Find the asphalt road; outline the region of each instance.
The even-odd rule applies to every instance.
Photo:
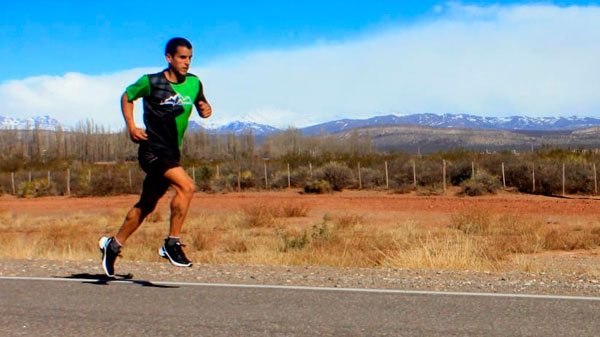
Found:
[[[227,287],[185,284],[162,284],[143,281],[123,282],[100,282],[92,280],[30,280],[2,278],[0,282],[0,336],[312,336],[546,336],[600,336],[600,301],[588,298],[574,299],[436,294],[370,292],[303,289]]]

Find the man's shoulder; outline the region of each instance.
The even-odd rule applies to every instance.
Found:
[[[186,80],[189,79],[193,80],[191,81],[196,81],[200,82],[200,79],[194,74],[190,73],[186,73]]]

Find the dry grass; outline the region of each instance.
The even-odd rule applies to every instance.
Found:
[[[600,227],[545,222],[521,216],[497,215],[482,211],[454,214],[446,226],[429,226],[411,220],[394,223],[382,223],[371,215],[352,213],[310,214],[308,206],[300,204],[269,204],[245,208],[239,212],[220,213],[215,211],[191,215],[186,222],[182,235],[188,254],[193,260],[205,263],[236,263],[290,265],[316,265],[370,267],[382,266],[396,268],[470,270],[499,270],[514,268],[527,271],[537,268],[525,258],[529,254],[553,250],[594,249],[600,247]],[[120,225],[126,212],[109,211],[105,214],[77,214],[67,217],[36,217],[16,216],[9,210],[0,210],[0,244],[3,248],[0,252],[0,257],[11,258],[82,259],[99,259],[97,241],[100,236],[114,234]],[[168,231],[168,217],[158,212],[131,237],[123,251],[123,258],[127,260],[160,261],[156,251]]]
[[[286,202],[286,203],[274,205],[275,204],[263,204],[244,207],[242,211],[244,215],[243,222],[244,226],[249,227],[274,227],[276,223],[276,218],[306,217],[309,212],[309,208],[307,204],[301,203]]]

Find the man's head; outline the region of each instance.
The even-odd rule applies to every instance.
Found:
[[[184,75],[188,72],[191,61],[192,55],[192,46],[190,42],[184,38],[176,37],[169,40],[167,44],[165,49],[165,53],[166,59],[169,64],[171,69],[180,75]]]

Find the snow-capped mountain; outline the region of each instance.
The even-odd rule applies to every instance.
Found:
[[[212,125],[205,123],[199,123],[195,121],[190,121],[188,125],[189,130],[197,130],[202,129],[209,133],[220,134],[229,134],[229,133],[238,135],[251,132],[254,136],[263,136],[275,133],[281,130],[279,129],[268,125],[251,122],[236,121],[223,125]]]
[[[304,135],[317,135],[321,133],[333,133],[355,128],[369,126],[392,125],[410,125],[449,128],[491,129],[506,130],[525,130],[546,131],[571,130],[592,127],[600,124],[600,118],[584,117],[570,116],[572,117],[526,117],[522,116],[500,117],[484,117],[465,114],[445,114],[441,115],[426,113],[428,114],[416,114],[400,116],[394,115],[379,116],[366,119],[346,119],[328,122],[300,129]]]
[[[59,121],[47,115],[45,116],[41,116],[21,118],[7,117],[0,116],[0,129],[19,129],[21,130],[34,129],[38,127],[43,130],[58,130],[59,126],[64,127]]]
[[[375,126],[406,125],[424,126],[446,128],[459,128],[482,129],[547,131],[574,130],[600,126],[600,118],[570,116],[572,117],[530,117],[522,116],[500,117],[486,117],[464,114],[445,114],[441,115],[427,113],[423,114],[399,115],[390,115],[378,116],[366,119],[344,119],[327,122],[298,129],[305,135],[317,135],[323,133],[335,133],[359,127]],[[234,134],[238,135],[250,132],[257,137],[263,137],[282,130],[256,121],[256,115],[253,119],[247,118],[240,120],[217,123],[210,120],[203,120],[199,121],[191,120],[188,125],[188,131],[203,130],[209,133],[218,134]],[[57,130],[60,125],[64,129],[69,129],[51,116],[21,118],[5,117],[0,116],[0,129],[34,129],[37,124],[41,130]]]

